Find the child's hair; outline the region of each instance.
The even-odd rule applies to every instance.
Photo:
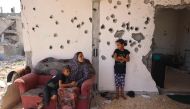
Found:
[[[83,53],[81,52],[77,52],[76,55],[78,59],[79,54]]]
[[[67,70],[71,71],[71,69],[69,65],[67,65],[63,67],[63,69],[67,69]]]
[[[117,41],[116,39],[116,43],[119,43],[125,45],[123,46],[127,46],[127,41],[126,41],[122,39],[118,39]]]

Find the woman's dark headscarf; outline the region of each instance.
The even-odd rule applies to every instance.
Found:
[[[71,80],[74,81],[76,81],[80,86],[82,83],[83,82],[87,79],[88,79],[88,77],[89,71],[88,66],[86,62],[86,59],[84,59],[84,62],[80,63],[79,61],[78,63],[78,58],[79,54],[83,53],[81,52],[77,52],[74,56],[72,60],[70,62],[71,74],[72,72],[71,76]]]

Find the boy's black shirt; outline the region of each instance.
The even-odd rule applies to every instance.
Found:
[[[59,86],[59,80],[63,81],[62,82],[67,84],[69,82],[69,78],[65,76],[65,75],[60,72],[58,72],[56,76],[55,76],[50,80],[49,80],[47,85],[52,88],[57,89]]]
[[[115,49],[114,54],[118,54],[116,55],[118,56],[122,57],[121,56],[125,58],[127,58],[125,57],[131,53],[126,49],[125,49],[122,51],[118,49]],[[120,65],[125,66],[126,64],[126,62],[123,62],[115,61],[115,65]]]

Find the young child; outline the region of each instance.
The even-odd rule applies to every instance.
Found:
[[[75,82],[73,82],[69,83],[69,77],[71,70],[69,66],[65,66],[62,71],[63,72],[58,72],[58,74],[52,78],[52,79],[48,81],[47,85],[46,85],[44,90],[42,103],[39,105],[38,109],[42,109],[47,106],[49,105],[50,100],[56,100],[57,98],[57,92],[59,91],[56,91],[60,88],[67,87],[71,87],[75,85]]]
[[[116,48],[113,54],[113,58],[115,59],[114,72],[115,77],[116,93],[116,99],[119,99],[120,95],[123,99],[127,99],[124,93],[125,80],[126,70],[126,62],[129,62],[130,61],[130,57],[129,56],[130,52],[126,49],[124,47],[128,44],[122,39],[118,39],[116,42],[117,50]]]

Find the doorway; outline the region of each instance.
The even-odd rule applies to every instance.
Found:
[[[161,82],[163,82],[163,88],[170,91],[183,92],[190,92],[190,8],[189,6],[183,7],[167,7],[159,6],[156,8],[155,19],[155,29],[153,38],[153,42],[152,49],[153,57],[159,54],[161,58],[160,57],[160,62],[165,65],[163,68],[159,68],[154,65],[155,69],[163,69],[163,72],[160,70],[162,72],[156,72],[158,76],[164,73],[163,77]],[[158,79],[158,77],[154,77],[152,78]],[[159,82],[157,84],[159,87]]]

